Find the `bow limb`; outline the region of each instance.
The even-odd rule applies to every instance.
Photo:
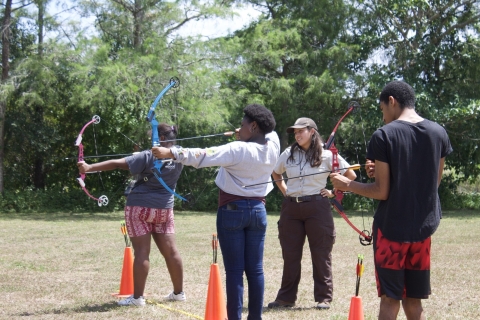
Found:
[[[97,124],[100,122],[100,118],[98,115],[94,115],[91,121],[87,122],[82,128],[77,137],[75,144],[78,148],[78,162],[84,161],[84,147],[82,143],[82,136],[85,130],[89,125],[93,124]],[[96,201],[100,207],[108,205],[109,201],[107,195],[102,195],[97,198],[91,195],[86,187],[85,181],[86,175],[81,173],[80,176],[77,180],[82,189],[88,197]]]
[[[161,173],[160,169],[157,169],[157,167],[162,167],[163,163],[161,160],[156,160],[155,170],[154,168],[153,173],[153,174],[165,189],[172,194],[183,201],[187,201],[185,198],[178,194],[168,186],[165,182],[159,175],[159,174],[157,173]]]
[[[351,101],[348,106],[347,112],[342,116],[335,126],[326,143],[325,144],[324,149],[329,149],[333,146],[334,147],[335,134],[339,126],[346,116],[361,106],[357,102],[353,101]]]
[[[75,146],[80,146],[82,141],[82,136],[86,128],[93,123],[94,124],[98,124],[100,121],[101,120],[99,116],[98,115],[94,115],[91,121],[90,121],[83,126],[77,137],[75,144]],[[82,158],[83,156],[83,146],[82,148]],[[83,158],[82,159],[83,161]]]
[[[177,88],[179,86],[179,82],[178,78],[174,77],[175,78],[171,78],[169,84],[161,91],[152,104],[147,115],[146,120],[150,122],[155,118],[155,109],[162,97],[173,87],[173,88]]]
[[[362,231],[355,226],[348,218],[341,203],[338,202],[336,198],[330,200],[332,206],[335,210],[347,223],[350,227],[359,234],[359,239],[361,244],[365,246],[370,245],[372,241],[372,238],[369,231],[365,230]]]

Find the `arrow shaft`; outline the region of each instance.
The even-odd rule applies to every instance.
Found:
[[[186,140],[196,139],[205,138],[219,136],[231,136],[235,133],[231,131],[230,131],[222,133],[206,135],[202,136],[191,137],[185,138],[181,138],[169,140],[163,140],[159,142],[168,142]]]
[[[325,170],[327,171],[322,171],[304,175],[300,176],[290,177],[274,180],[268,182],[264,182],[255,184],[242,186],[244,188],[271,183],[281,181],[292,179],[296,179],[300,178],[300,179],[304,177],[316,175],[326,173],[331,173],[334,171],[332,170]],[[337,169],[340,170],[347,170],[349,169],[354,170],[358,170],[363,166],[365,166],[365,164],[359,165],[361,164],[357,164],[348,167],[342,168]]]

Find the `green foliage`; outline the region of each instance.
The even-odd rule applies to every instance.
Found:
[[[47,36],[40,56],[35,39],[38,27],[32,12],[16,9],[11,27],[11,73],[9,81],[1,84],[0,92],[6,103],[4,164],[6,193],[1,200],[7,210],[32,210],[49,205],[46,194],[58,194],[69,211],[96,204],[80,192],[77,198],[72,198],[73,190],[79,191],[75,162],[77,150],[73,145],[80,128],[96,114],[102,119],[100,124],[90,126],[84,134],[85,155],[126,153],[149,148],[148,125],[144,118],[151,103],[174,75],[180,79],[180,88],[169,91],[157,108],[157,120],[180,126],[180,138],[223,132],[238,127],[245,105],[256,102],[266,105],[275,115],[283,149],[293,140],[284,131],[297,117],[308,116],[315,120],[322,135],[327,137],[350,101],[355,100],[361,104],[361,111],[345,119],[336,134],[336,144],[341,155],[351,163],[364,161],[366,139],[383,123],[376,99],[383,86],[392,79],[404,79],[415,88],[417,95],[417,110],[421,115],[446,126],[455,152],[446,159],[446,167],[461,173],[442,184],[440,191],[445,207],[477,207],[476,195],[456,194],[456,187],[460,181],[473,181],[480,173],[480,152],[478,146],[480,123],[477,119],[480,97],[477,80],[480,76],[479,17],[478,7],[468,0],[410,1],[382,0],[373,2],[357,1],[247,1],[266,11],[257,21],[227,37],[205,41],[192,37],[181,38],[176,32],[191,20],[230,15],[231,1],[135,1],[135,7],[128,1],[78,1],[83,16],[94,14],[97,33],[86,35],[75,29],[66,42]],[[216,207],[218,189],[214,184],[215,168],[198,170],[186,168],[176,187],[181,194],[190,194],[191,202],[177,207],[211,210]],[[95,195],[123,190],[129,172],[115,172],[87,176],[87,186]],[[226,143],[228,139],[182,141],[183,146],[204,147]],[[275,211],[280,209],[281,195],[274,191],[267,202],[267,209]],[[46,32],[60,32],[59,24],[46,14]],[[360,209],[366,206],[362,200],[350,200],[346,198],[346,207]],[[30,206],[25,196],[37,190]]]
[[[34,213],[38,212],[55,213],[81,213],[85,212],[92,213],[122,211],[125,204],[123,193],[124,188],[111,192],[104,193],[94,190],[95,194],[106,194],[110,200],[109,205],[105,207],[99,207],[95,201],[87,197],[79,187],[73,189],[63,188],[54,188],[46,190],[27,190],[14,192],[6,191],[0,197],[0,211],[6,213]],[[179,183],[177,190],[190,201],[182,202],[176,199],[175,211],[192,210],[210,212],[215,212],[218,205],[218,189],[213,181],[215,169],[204,169],[198,170],[186,168]],[[444,180],[439,190],[440,197],[443,210],[458,209],[480,209],[480,193],[459,193],[448,188],[453,185]],[[353,211],[361,211],[366,219],[373,216],[377,204],[372,200],[348,193],[344,198],[343,204],[347,213]],[[268,212],[280,212],[283,196],[276,188],[266,197],[266,207]],[[200,183],[195,181],[203,181],[207,184]]]
[[[381,0],[374,2],[356,1],[356,19],[352,20],[354,39],[362,48],[362,56],[369,58],[363,69],[365,76],[354,78],[355,86],[363,89],[363,95],[367,105],[373,104],[383,86],[389,81],[396,79],[403,79],[414,87],[417,97],[416,110],[422,116],[439,123],[445,127],[449,135],[454,151],[446,160],[446,167],[463,173],[455,183],[477,177],[480,173],[478,165],[480,158],[477,143],[480,138],[480,128],[476,116],[480,99],[480,91],[476,89],[480,70],[479,57],[480,59],[478,24],[480,17],[478,7],[468,0],[410,1]],[[370,127],[373,122],[367,118]]]
[[[321,132],[328,135],[338,116],[331,117],[332,113],[340,116],[345,111],[348,100],[344,85],[349,73],[348,65],[351,61],[357,48],[340,42],[342,30],[334,30],[327,26],[328,20],[323,24],[317,20],[311,20],[296,18],[284,13],[280,8],[276,8],[283,14],[273,15],[277,18],[262,20],[224,40],[224,49],[236,57],[234,65],[224,71],[223,88],[232,94],[227,98],[245,102],[260,102],[273,112],[277,120],[277,127],[282,143],[282,149],[286,147],[289,139],[284,130],[299,117],[307,115],[315,120]]]

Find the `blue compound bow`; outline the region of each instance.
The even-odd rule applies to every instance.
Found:
[[[158,122],[155,117],[155,109],[162,97],[172,88],[177,88],[179,85],[179,79],[175,77],[171,78],[169,83],[159,94],[154,101],[149,110],[146,120],[151,123],[152,139],[152,147],[160,146],[160,142],[158,132]],[[155,159],[154,164],[152,171],[154,175],[163,187],[172,194],[182,200],[187,201],[186,199],[178,194],[168,186],[165,182],[161,177],[161,171],[164,165],[164,160],[160,159]]]

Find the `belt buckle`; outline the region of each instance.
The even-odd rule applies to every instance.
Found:
[[[295,197],[297,203],[300,203],[304,201],[301,201],[297,200],[301,197]]]

